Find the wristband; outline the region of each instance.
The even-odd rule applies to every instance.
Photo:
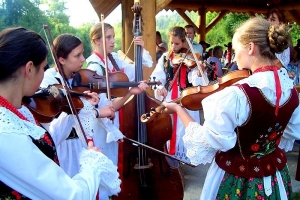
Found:
[[[98,109],[94,108],[92,109],[96,111],[96,118],[99,118],[100,116],[100,111]]]

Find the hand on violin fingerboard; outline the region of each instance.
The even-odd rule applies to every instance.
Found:
[[[98,105],[99,101],[99,98],[97,93],[88,91],[83,92],[88,95],[90,96],[88,97],[86,97],[88,101],[89,101],[91,105],[96,106],[94,105]]]

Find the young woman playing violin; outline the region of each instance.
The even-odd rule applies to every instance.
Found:
[[[0,115],[1,120],[0,124],[0,143],[1,147],[0,154],[0,166],[1,170],[0,177],[0,199],[95,199],[99,186],[106,188],[112,193],[118,193],[120,190],[120,182],[116,168],[111,161],[94,146],[92,142],[88,144],[87,149],[81,149],[80,163],[81,163],[80,171],[76,175],[71,177],[66,174],[60,166],[56,154],[55,143],[55,139],[41,127],[27,108],[22,105],[22,97],[33,95],[39,87],[44,75],[44,68],[47,63],[46,57],[48,52],[44,40],[36,33],[24,28],[18,27],[3,30],[0,34]],[[102,177],[110,177],[106,180]]]
[[[185,36],[185,29],[182,27],[173,27],[169,34],[170,49],[169,52],[164,53],[158,61],[156,67],[152,73],[151,77],[156,77],[156,80],[162,83],[155,92],[155,97],[160,100],[171,101],[179,97],[182,90],[190,86],[204,84],[202,77],[197,76],[197,68],[190,69],[183,63],[178,63],[177,62],[175,66],[173,62],[175,56],[183,50],[187,46]],[[169,150],[171,154],[187,162],[190,162],[186,155],[186,150],[183,144],[182,137],[184,133],[184,127],[180,119],[179,119],[176,114],[172,115],[173,116],[173,130],[172,139],[167,145]],[[200,123],[199,111],[187,111],[190,113],[194,120]],[[178,162],[173,164],[178,165]]]
[[[187,149],[187,155],[192,163],[197,165],[212,162],[206,178],[200,199],[291,199],[292,190],[290,177],[286,157],[282,149],[287,151],[292,149],[294,140],[300,138],[299,132],[300,126],[300,111],[297,91],[293,87],[293,82],[289,79],[286,69],[275,66],[276,60],[275,52],[281,52],[288,47],[289,34],[286,25],[271,25],[267,20],[260,18],[252,18],[240,26],[235,32],[232,40],[236,55],[235,59],[240,69],[248,69],[252,71],[252,75],[237,82],[237,83],[207,97],[202,102],[205,121],[203,125],[198,124],[188,112],[179,105],[174,103],[162,103],[167,108],[165,112],[176,112],[185,126],[184,144]]]
[[[58,156],[62,163],[61,166],[70,176],[72,176],[78,173],[79,169],[78,157],[80,152],[84,145],[79,138],[73,135],[75,130],[78,134],[78,129],[73,119],[74,119],[73,115],[69,115],[63,112],[59,117],[55,119],[49,124],[43,124],[53,136],[57,137],[56,144],[58,151]],[[86,137],[93,140],[95,135],[106,133],[102,130],[94,130],[94,124],[97,123],[96,118],[113,118],[114,116],[115,108],[119,108],[128,99],[131,94],[140,93],[142,90],[137,87],[131,89],[123,98],[119,98],[111,104],[98,108],[94,107],[103,99],[99,99],[96,93],[87,93],[92,95],[93,101],[88,102],[85,98],[80,98],[85,106],[79,111],[79,116],[86,134]],[[80,70],[85,60],[83,56],[83,44],[79,38],[69,34],[63,34],[54,39],[54,52],[56,53],[58,60],[63,69],[65,78],[67,79],[69,84],[67,87],[71,87],[72,79],[72,75],[79,70]],[[63,78],[55,68],[46,70],[44,78],[41,84],[42,87],[46,87],[49,85],[61,83],[61,78]],[[147,86],[141,85],[140,87],[143,89]],[[97,142],[94,140],[95,146],[97,146]],[[69,137],[71,133],[72,137]],[[102,152],[105,154],[108,152]]]

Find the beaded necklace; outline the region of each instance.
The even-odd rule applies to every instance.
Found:
[[[0,95],[0,105],[4,107],[12,112],[16,115],[21,119],[27,121],[29,121],[26,117],[17,110],[9,101]]]

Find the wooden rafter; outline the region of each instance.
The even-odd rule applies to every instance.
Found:
[[[156,0],[156,14],[165,8],[172,0]]]
[[[206,33],[209,32],[221,19],[229,12],[226,10],[222,11],[221,11],[208,25],[206,29]]]
[[[177,9],[176,10],[181,17],[188,23],[186,24],[190,24],[197,28],[198,30],[198,26],[196,25],[195,24],[185,13],[182,9],[179,8]]]
[[[298,13],[294,10],[292,11],[288,11],[291,17],[293,18],[294,22],[296,22],[299,26],[300,22],[300,21]]]

